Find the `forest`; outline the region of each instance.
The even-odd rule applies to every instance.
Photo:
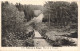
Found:
[[[37,8],[40,6],[36,5],[23,5],[19,3],[16,3],[15,5],[11,3],[10,4],[7,0],[6,2],[2,2],[1,4],[2,8],[1,6],[2,14],[2,46],[18,46],[18,44],[22,42],[26,45],[22,45],[25,46],[33,46],[33,40],[32,39],[28,39],[28,35],[27,37],[26,32],[27,32],[29,31],[25,29],[29,29],[27,28],[31,26],[28,26],[24,25],[36,16],[34,13],[34,10],[41,9],[43,8],[39,7],[41,8]],[[16,43],[13,43],[14,42]],[[27,42],[27,45],[26,44]]]
[[[2,28],[1,26],[2,30],[2,35],[1,33],[2,37],[1,36],[2,40],[1,38],[2,42],[2,46],[5,47],[5,46],[10,47],[22,47],[20,46],[28,47],[28,46],[32,47],[36,46],[33,44],[35,43],[34,38],[34,30],[37,30],[43,38],[44,40],[45,38],[45,41],[49,42],[50,45],[55,46],[72,46],[77,45],[78,33],[78,7],[77,2],[71,2],[59,1],[55,2],[51,1],[44,2],[46,3],[42,6],[43,5],[34,5],[30,4],[28,5],[26,4],[24,5],[20,3],[13,4],[8,2],[9,1],[4,1],[6,2],[2,2],[1,5],[1,7],[2,5],[1,10],[2,15],[1,13]],[[42,22],[38,22],[38,21],[40,17],[36,20],[35,19],[41,14],[43,15]],[[36,16],[37,12],[35,15],[34,10],[38,10],[41,11],[38,16],[37,14]],[[75,37],[76,41],[73,41]],[[36,23],[37,22],[39,23]],[[30,25],[27,25],[28,24]]]
[[[77,41],[78,35],[78,7],[77,2],[73,2],[69,3],[71,2],[59,1],[55,2],[51,1],[47,1],[44,5],[43,14],[44,16],[41,23],[36,24],[36,28],[34,29],[38,30],[43,37],[45,40],[46,38],[46,41],[50,43],[53,47],[56,46],[60,47],[63,46],[76,46],[77,44],[78,39]]]
[[[52,23],[57,26],[63,28],[61,27],[65,27],[69,25],[70,27],[70,25],[74,25],[75,23],[77,29],[78,24],[77,26],[78,20],[77,21],[78,15],[78,7],[76,2],[68,3],[70,2],[63,2],[65,1],[61,2],[57,1],[59,2],[54,2],[48,1],[50,2],[45,2],[47,3],[43,6],[46,8],[44,12],[44,15],[43,22],[49,22],[49,24],[53,24]]]

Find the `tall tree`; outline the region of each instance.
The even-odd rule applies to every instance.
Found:
[[[60,27],[61,26],[61,27],[64,27],[71,24],[70,22],[75,22],[71,20],[75,20],[75,21],[77,20],[77,14],[79,13],[77,11],[78,9],[77,9],[77,3],[73,2],[71,4],[69,2],[59,1],[58,2],[48,1],[48,2],[46,2],[46,4],[44,6],[47,9],[44,10],[44,15],[45,17],[43,18],[44,19],[46,20],[47,19],[48,20],[50,18],[50,22],[55,24],[54,25],[56,25]],[[49,15],[51,15],[49,16]],[[50,17],[48,18],[48,17]],[[74,10],[74,11],[73,11]],[[76,19],[76,20],[75,19]]]

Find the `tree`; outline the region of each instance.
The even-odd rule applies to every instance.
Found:
[[[13,4],[7,3],[6,2],[2,3],[2,36],[3,37],[2,40],[4,40],[6,42],[6,40],[10,42],[12,42],[13,40],[16,40],[17,38],[16,34],[18,34],[18,33],[21,34],[21,32],[23,32],[22,30],[25,30],[25,29],[22,29],[24,27],[24,22],[23,21],[24,21],[24,12],[20,12],[20,11],[18,11],[18,9]],[[6,40],[3,39],[6,38]],[[23,26],[22,25],[23,25]],[[2,41],[3,42],[3,41]],[[3,43],[4,44],[4,43]],[[9,44],[9,43],[8,44]]]
[[[27,21],[30,21],[34,16],[34,12],[30,7],[29,5],[25,6],[27,5],[24,5],[24,9],[25,19],[27,19]]]
[[[54,23],[54,25],[56,25],[60,27],[64,27],[71,24],[70,22],[75,22],[71,20],[75,19],[74,20],[76,19],[77,21],[77,17],[78,11],[77,13],[78,8],[77,10],[77,4],[74,2],[73,2],[70,4],[69,2],[59,1],[55,2],[51,1],[48,1],[48,3],[47,1],[45,5],[44,3],[44,7],[46,8],[44,11],[44,18],[42,19],[45,19],[46,21],[46,19],[50,21],[48,22]],[[74,10],[74,11],[73,12],[73,10]],[[49,15],[50,15],[50,16],[49,17]],[[74,17],[74,18],[73,19],[73,17]],[[49,18],[50,18],[51,19],[49,19]]]

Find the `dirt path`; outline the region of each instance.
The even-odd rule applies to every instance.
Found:
[[[34,46],[37,47],[51,47],[51,45],[49,45],[49,43],[44,39],[42,37],[38,31],[34,30],[35,36],[33,40],[34,40]],[[42,18],[44,17],[42,13],[37,17],[34,17],[31,21],[26,24],[27,25],[31,24],[33,22],[37,23],[42,22]]]
[[[34,32],[35,32],[34,42],[34,46],[37,47],[51,47],[51,45],[49,45],[49,43],[44,39],[42,37],[39,32],[35,30]],[[37,23],[42,22],[43,14],[42,13],[35,19],[35,23],[36,21]]]
[[[40,22],[42,22],[42,20],[44,16],[42,13],[36,18],[37,23]]]
[[[34,46],[37,47],[51,47],[53,46],[49,45],[49,43],[44,39],[42,37],[39,33],[39,32],[35,30],[35,34],[34,41]]]
[[[34,22],[37,23],[42,22],[43,17],[44,17],[43,13],[41,13],[38,17],[34,17],[31,21],[27,22],[26,25],[29,25]]]

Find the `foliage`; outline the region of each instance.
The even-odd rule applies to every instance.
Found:
[[[8,4],[4,3],[2,5],[2,22],[3,28],[2,26],[3,30],[8,31],[5,29],[8,29],[10,31],[17,31],[18,27],[19,29],[23,23],[24,19],[24,12],[19,12],[17,8],[12,4]]]
[[[68,37],[67,35],[66,37],[61,35],[65,35],[66,32],[57,32],[59,31],[56,31],[60,29],[54,30],[55,28],[54,29],[52,28],[53,29],[48,28],[45,24],[41,23],[40,23],[35,26],[37,27],[36,30],[38,30],[41,35],[42,35],[45,40],[46,38],[46,41],[50,43],[54,48],[54,46],[57,47],[61,46],[59,47],[64,46],[76,46],[75,40],[74,42],[72,39],[74,37],[78,38],[77,37],[77,32],[73,33],[69,35],[67,33]],[[60,30],[62,30],[61,28]],[[72,38],[69,38],[70,37]]]
[[[56,38],[56,40],[54,40],[53,44],[52,42],[53,46],[67,46],[65,45],[70,46],[71,46],[75,45],[73,41],[70,41],[67,37],[66,39],[64,38]]]
[[[44,15],[43,22],[48,22],[55,23],[53,24],[60,27],[64,27],[68,25],[76,23],[77,26],[78,16],[78,6],[76,2],[70,2],[72,3],[61,1],[55,2],[51,1],[47,1],[49,2],[45,2],[47,3],[43,6],[47,9],[44,10]]]
[[[75,32],[73,33],[72,33],[68,35],[67,34],[65,35],[61,35],[67,37],[78,38],[78,34],[79,33]]]
[[[25,21],[24,23],[25,17],[24,19],[25,15],[24,11],[22,11],[22,9],[17,10],[19,9],[14,5],[7,2],[2,2],[1,6],[2,4],[1,10],[2,8],[2,46],[20,46],[17,44],[18,42],[19,41],[19,43],[23,43],[20,41],[19,40],[24,40],[28,38],[26,35],[28,35],[25,33],[29,31],[25,30],[28,28],[25,26]],[[20,38],[24,37],[23,38],[23,39]],[[22,8],[22,7],[21,6],[21,8]],[[30,14],[30,13],[29,12],[29,14]],[[13,44],[13,42],[14,42],[14,43]]]
[[[19,11],[23,11],[25,15],[26,20],[29,21],[37,15],[34,14],[34,10],[42,10],[43,7],[39,5],[23,5],[19,3],[17,3],[16,6],[17,7]]]

